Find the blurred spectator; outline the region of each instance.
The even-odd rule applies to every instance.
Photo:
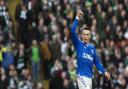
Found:
[[[40,75],[40,64],[41,60],[40,62],[41,58],[41,51],[39,46],[37,40],[33,39],[35,40],[32,40],[32,42],[31,47],[29,51],[30,51],[30,55],[32,66],[32,75],[34,80],[39,80],[40,77],[39,73]]]
[[[61,57],[61,46],[60,41],[61,37],[60,39],[60,35],[61,34],[57,33],[52,36],[52,40],[50,44],[50,48],[52,55],[52,59],[54,60],[62,58]],[[56,29],[55,27],[54,29]]]
[[[4,26],[6,26],[6,16],[8,13],[8,8],[5,1],[3,0],[1,0],[0,3],[0,23],[2,27],[3,30]]]
[[[6,71],[4,70],[5,69],[0,66],[0,89],[7,89],[8,86],[6,85],[8,84],[7,79],[8,77],[6,75]]]
[[[44,77],[45,79],[49,79],[50,75],[50,69],[52,65],[50,64],[52,63],[51,54],[49,47],[49,39],[45,37],[43,42],[42,40],[40,44],[41,48],[42,60],[43,58],[42,62],[43,60],[43,66],[42,66],[44,70]]]
[[[21,44],[23,43],[19,44],[18,51],[15,58],[15,62],[16,68],[18,72],[18,74],[21,74],[22,70],[26,67],[27,67],[27,61],[29,60],[26,59],[25,48],[23,44]]]
[[[34,88],[34,84],[32,80],[32,77],[29,70],[27,69],[23,69],[22,72],[20,79],[21,80],[18,84],[18,89],[22,89],[26,88],[29,89],[33,89]]]
[[[11,49],[11,46],[9,45],[4,49],[7,51],[4,51],[3,56],[3,60],[2,64],[3,62],[3,66],[7,71],[9,69],[10,65],[14,65],[14,55]]]
[[[7,44],[7,42],[11,42],[13,40],[14,42],[15,38],[14,31],[14,26],[12,25],[14,25],[12,20],[9,20],[7,24],[4,28],[3,30],[4,40],[5,44]],[[12,34],[13,35],[11,39],[9,35]]]
[[[28,12],[27,8],[22,1],[22,0],[20,1],[20,5],[18,5],[17,4],[15,17],[17,22],[18,28],[18,32],[17,30],[18,33],[17,34],[19,39],[18,40],[23,43],[25,44],[26,47],[27,45],[27,43],[26,43],[28,40],[28,36],[27,38],[28,34],[28,30],[29,32],[28,25],[28,20],[29,16],[28,18]]]
[[[16,69],[15,69],[14,65],[10,65],[9,72],[8,86],[9,89],[17,89],[19,87],[17,86],[19,81]]]

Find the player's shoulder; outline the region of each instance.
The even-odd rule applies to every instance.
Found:
[[[95,45],[91,43],[89,43],[88,46],[89,48],[94,49],[95,49]]]
[[[95,45],[91,43],[90,44],[89,42],[88,47],[93,55],[94,53],[95,55]]]

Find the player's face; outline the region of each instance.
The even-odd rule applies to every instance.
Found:
[[[91,35],[90,31],[88,30],[83,30],[82,33],[82,39],[84,43],[88,43],[90,39]]]

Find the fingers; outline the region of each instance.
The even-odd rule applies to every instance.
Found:
[[[105,76],[107,77],[107,80],[110,80],[110,75]]]
[[[105,73],[105,77],[108,79],[106,80],[110,80],[110,74],[106,72]]]
[[[81,11],[79,11],[79,14],[82,16],[85,14]]]
[[[77,15],[79,18],[83,16],[85,14],[81,11],[79,11],[78,10]]]

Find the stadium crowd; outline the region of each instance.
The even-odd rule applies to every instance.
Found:
[[[85,14],[81,21],[77,31],[79,38],[81,32],[81,28],[85,26],[90,26],[92,33],[92,38],[91,42],[95,44],[97,49],[97,52],[100,57],[105,69],[109,71],[111,75],[111,80],[107,81],[98,70],[94,70],[93,83],[93,89],[128,89],[128,0],[20,0],[20,3],[16,6],[15,15],[15,22],[10,15],[8,5],[7,7],[8,0],[0,0],[0,89],[45,89],[42,84],[37,82],[45,79],[49,80],[49,89],[78,89],[76,79],[76,73],[77,63],[75,50],[71,40],[70,34],[70,30],[77,11],[81,9]]]

